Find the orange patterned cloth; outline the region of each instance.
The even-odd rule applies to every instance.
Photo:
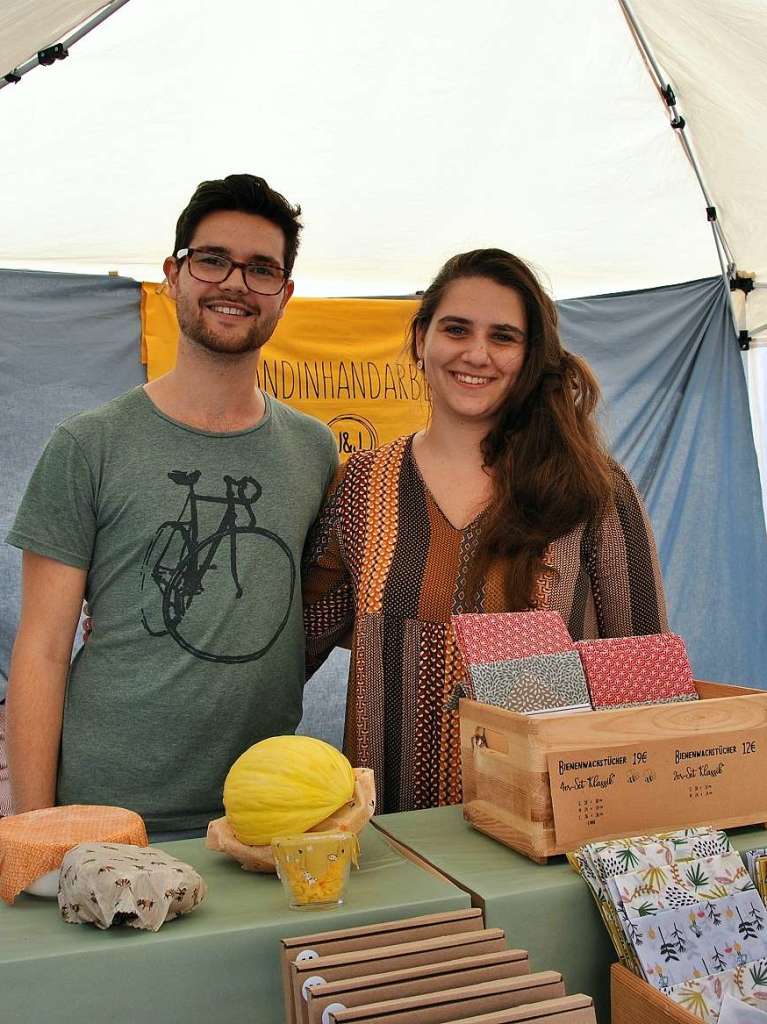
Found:
[[[70,805],[32,811],[0,820],[0,898],[11,905],[18,894],[39,877],[58,868],[67,851],[84,842],[108,842],[147,846],[148,839],[143,819],[133,811],[107,806]]]

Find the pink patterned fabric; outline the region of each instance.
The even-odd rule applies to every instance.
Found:
[[[525,612],[473,613],[454,615],[452,621],[459,647],[467,665],[482,664],[574,650],[575,645],[560,614],[553,611],[534,610]]]
[[[683,639],[673,633],[582,641],[575,644],[581,658],[594,708],[609,707],[621,704],[648,703],[697,698],[690,664]]]

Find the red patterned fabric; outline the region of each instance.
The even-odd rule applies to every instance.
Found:
[[[583,664],[594,708],[626,704],[659,702],[697,697],[690,664],[683,639],[674,633],[631,637],[587,640],[575,643]]]
[[[452,621],[462,655],[467,665],[485,664],[540,655],[566,652],[574,649],[574,643],[560,614],[554,611],[532,610],[524,612],[512,612],[453,615]]]

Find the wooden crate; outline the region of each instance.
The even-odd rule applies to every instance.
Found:
[[[700,1019],[653,988],[646,982],[619,963],[614,963],[611,967],[611,1024],[700,1024]]]
[[[607,711],[526,716],[469,700],[460,700],[464,816],[472,825],[539,863],[589,841],[695,825],[733,827],[767,822],[767,692],[696,680],[700,700]],[[576,766],[608,761],[591,775]],[[710,758],[697,755],[714,750]]]

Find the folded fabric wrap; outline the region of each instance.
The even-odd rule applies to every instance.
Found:
[[[67,923],[91,923],[104,930],[116,923],[156,932],[165,922],[195,909],[205,897],[207,890],[205,882],[194,868],[163,851],[153,847],[141,848],[125,844],[102,844],[84,843],[66,853],[61,866],[58,901],[62,916]]]
[[[480,702],[527,714],[554,710],[591,708],[585,678],[579,657],[574,650],[561,653],[557,653],[469,666],[476,699]]]
[[[657,634],[653,635],[580,641],[575,644],[582,661],[592,702],[596,709],[639,704],[698,699],[698,695],[693,681],[692,670],[682,638],[674,634]]]
[[[66,852],[81,843],[102,841],[147,846],[148,840],[144,823],[138,814],[127,809],[95,805],[69,805],[32,811],[0,819],[0,898],[11,905],[18,894],[37,879],[51,871],[58,869]]]
[[[485,613],[470,613],[452,616],[452,622],[461,653],[467,665],[484,664],[545,654],[560,653],[574,649],[574,643],[559,612],[534,610],[525,612]]]

